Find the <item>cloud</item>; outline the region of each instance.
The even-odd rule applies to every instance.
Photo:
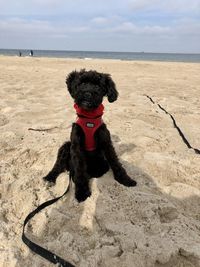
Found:
[[[96,1],[90,0],[27,0],[16,0],[18,1],[10,0],[0,0],[0,14],[3,15],[49,15],[56,16],[62,14],[70,15],[77,14],[78,16],[89,15],[89,14],[94,16],[96,15],[101,16],[101,15],[111,11],[113,12],[124,8],[124,4],[119,0],[94,0]]]
[[[182,18],[177,21],[176,26],[175,28],[177,33],[179,33],[179,35],[192,36],[196,37],[195,36],[200,38],[200,24],[198,20],[185,18]]]
[[[121,21],[123,20],[119,21],[113,25],[108,25],[102,29],[101,30],[101,31],[113,33],[118,34],[129,35],[127,34],[137,35],[141,35],[148,34],[150,35],[155,34],[159,35],[166,34],[170,33],[171,28],[169,27],[162,26],[156,25],[149,25],[147,24],[142,26],[137,24],[130,21]]]
[[[14,17],[4,20],[0,20],[0,30],[2,37],[4,33],[6,36],[14,34],[20,36],[20,35],[27,36],[31,35],[36,37],[43,36],[48,36],[53,38],[56,37],[61,36],[65,36],[65,37],[71,34],[75,33],[75,34],[89,31],[91,29],[87,26],[83,26],[79,25],[78,26],[72,25],[66,22],[57,23],[53,23],[50,21],[40,20],[28,19],[24,19],[16,17]]]
[[[104,29],[108,27],[115,26],[117,24],[119,24],[123,22],[124,20],[124,18],[118,15],[113,15],[111,16],[100,16],[94,17],[90,20],[89,21],[89,25],[90,23],[93,27],[94,28],[104,28]]]
[[[200,11],[200,1],[198,0],[166,0],[168,1],[162,0],[129,0],[129,5],[132,10],[139,11],[152,11],[159,10],[166,13],[167,12],[185,13],[192,12],[199,13]]]
[[[129,4],[131,8],[131,9],[135,10],[150,9],[154,9],[156,5],[161,1],[157,0],[150,0],[152,1],[146,0],[130,0],[129,3]]]
[[[91,22],[96,24],[99,25],[103,25],[107,24],[109,20],[107,18],[103,17],[96,17],[92,19]]]
[[[32,20],[27,20],[15,17],[11,18],[6,20],[0,21],[0,31],[3,36],[4,33],[7,37],[9,34],[20,35],[18,36],[23,35],[23,36],[31,34],[35,36],[44,35],[42,34],[49,35],[50,35],[57,32],[58,28],[57,30],[55,26],[54,28],[48,21]]]

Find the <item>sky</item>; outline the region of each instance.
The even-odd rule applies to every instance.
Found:
[[[144,52],[193,53],[200,53],[200,0],[0,0],[0,48],[63,50],[96,51]]]

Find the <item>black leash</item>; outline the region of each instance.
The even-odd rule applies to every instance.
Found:
[[[25,227],[26,225],[35,215],[48,206],[51,205],[56,202],[60,199],[65,195],[67,194],[70,188],[71,179],[71,175],[70,174],[69,182],[68,186],[65,192],[60,196],[54,199],[49,200],[43,203],[37,207],[37,208],[27,215],[24,221],[23,227],[22,238],[23,241],[31,250],[47,260],[52,263],[57,264],[58,264],[59,267],[75,267],[74,265],[66,261],[57,255],[46,249],[35,243],[28,238],[25,234]]]

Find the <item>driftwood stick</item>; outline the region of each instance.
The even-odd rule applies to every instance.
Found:
[[[48,131],[58,128],[56,125],[55,127],[43,129],[32,128],[28,128],[28,130],[35,131]]]

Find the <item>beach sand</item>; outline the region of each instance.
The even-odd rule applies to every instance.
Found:
[[[200,155],[188,148],[174,126],[171,117],[162,110],[157,104],[164,108],[173,115],[177,123],[192,147],[200,149],[200,64],[186,63],[143,62],[112,60],[96,60],[4,57],[0,56],[0,63],[0,168],[1,190],[0,235],[1,267],[27,266],[40,267],[53,266],[44,259],[30,251],[21,241],[22,226],[25,216],[41,203],[63,193],[68,183],[68,174],[61,174],[54,187],[47,187],[41,178],[52,168],[59,147],[64,141],[69,140],[71,125],[76,116],[73,107],[73,102],[66,89],[65,80],[67,74],[75,69],[94,69],[100,72],[110,73],[119,91],[119,100],[112,104],[104,100],[105,109],[104,120],[110,130],[115,148],[129,175],[137,181],[138,185],[133,188],[123,187],[114,180],[111,171],[99,179],[91,179],[92,197],[79,205],[74,198],[74,189],[65,197],[34,218],[27,228],[27,235],[38,243],[70,261],[78,267],[185,267],[200,266]],[[29,128],[43,130],[45,131],[34,131]]]

